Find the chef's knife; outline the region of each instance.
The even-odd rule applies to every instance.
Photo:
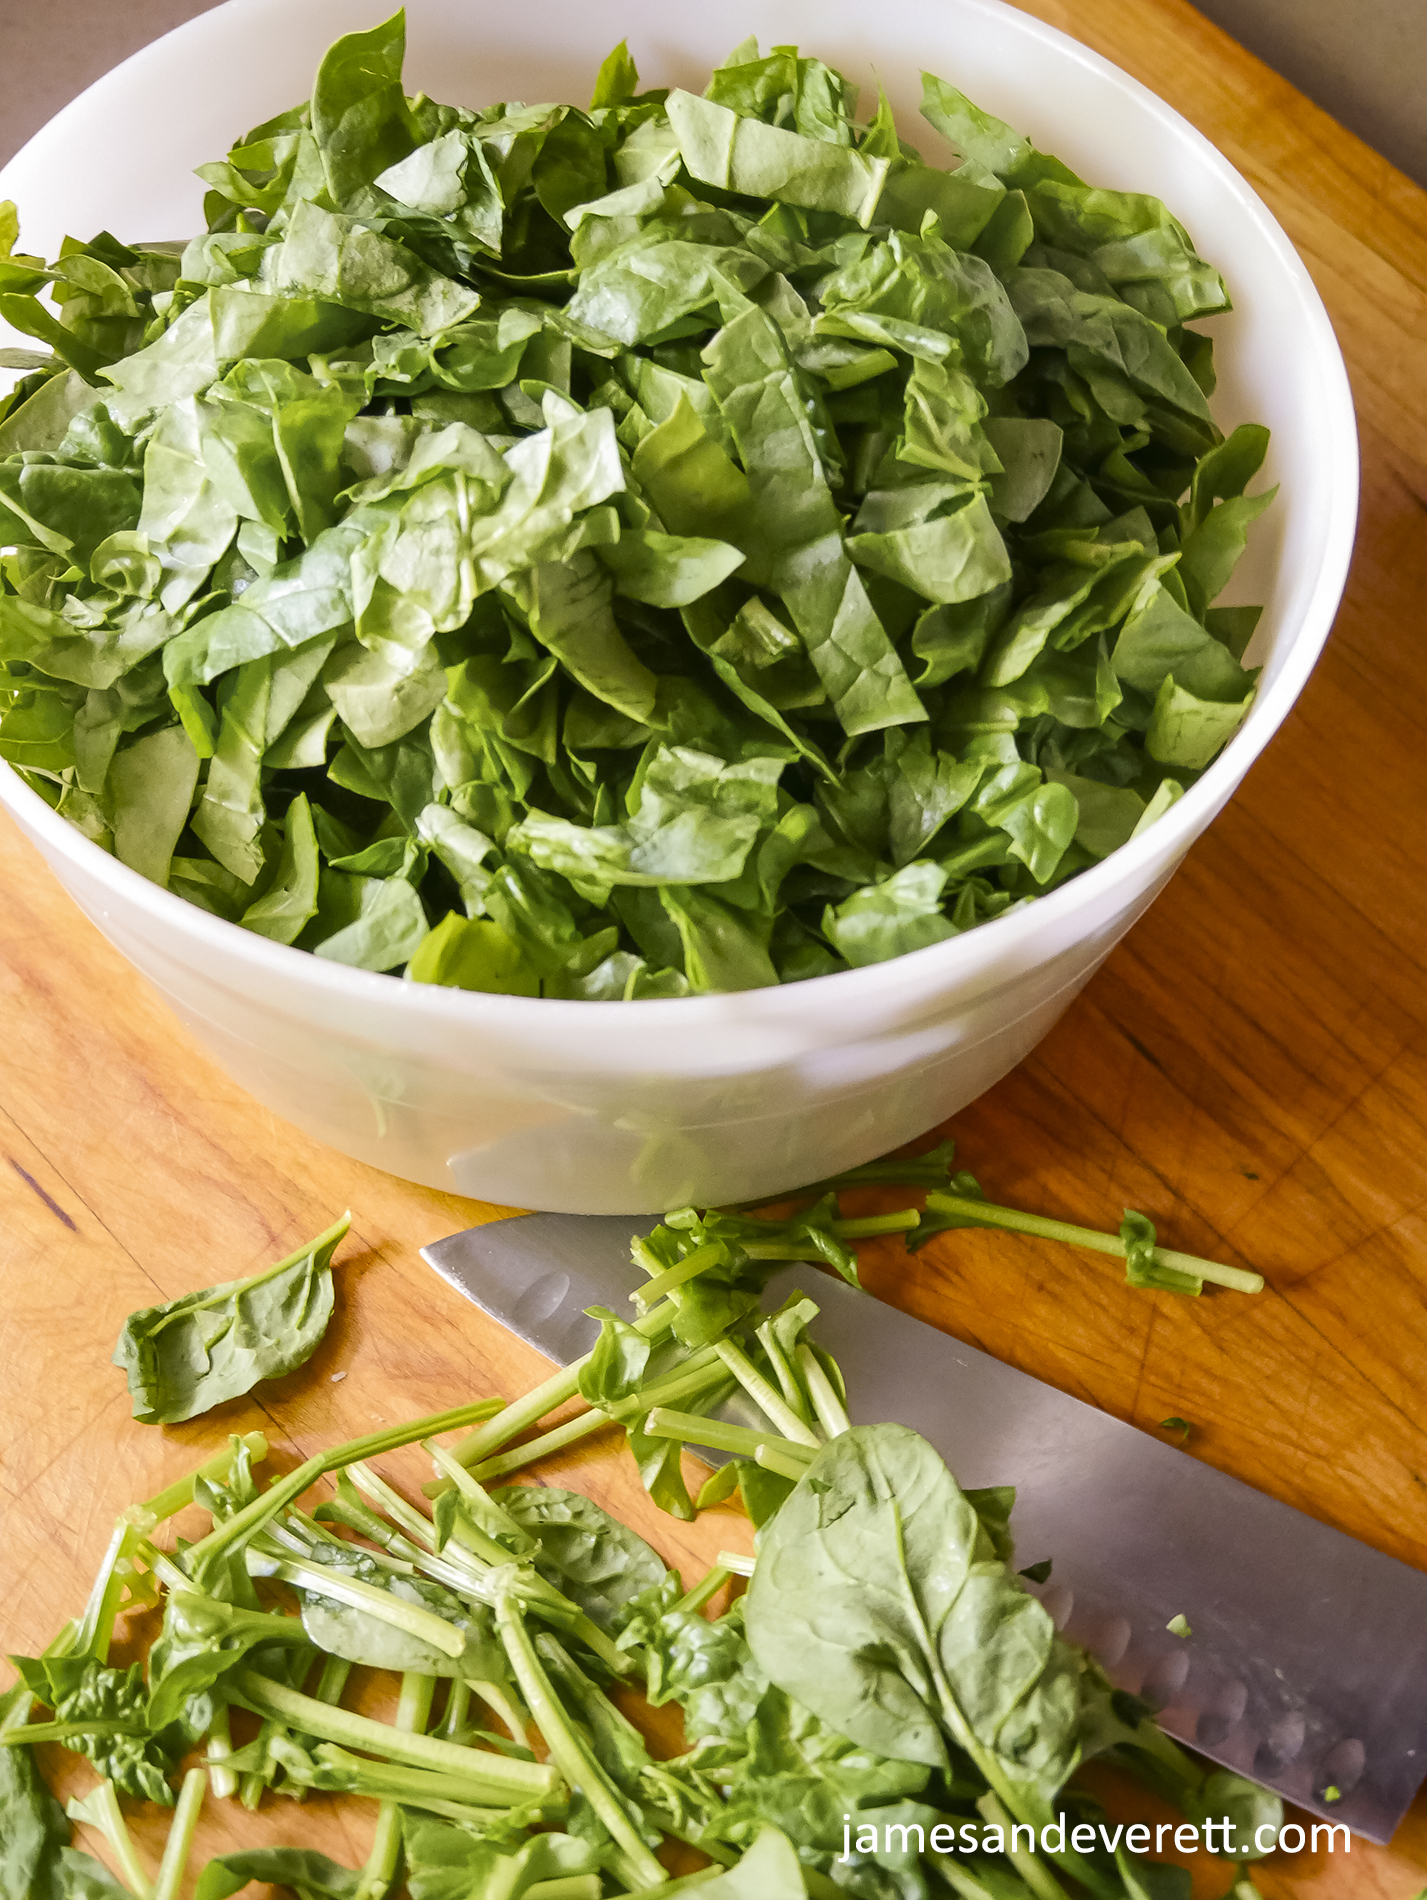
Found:
[[[854,1423],[897,1419],[934,1443],[964,1487],[1015,1484],[1014,1528],[1019,1562],[1053,1561],[1052,1577],[1036,1591],[1064,1634],[1094,1653],[1115,1683],[1156,1705],[1164,1728],[1216,1761],[1274,1788],[1289,1800],[1380,1843],[1388,1840],[1427,1771],[1427,1576],[808,1266],[792,1266],[769,1280],[765,1303],[777,1306],[800,1283],[822,1310],[813,1332],[845,1371]],[[638,1278],[628,1254],[631,1234],[653,1227],[634,1218],[535,1214],[497,1220],[432,1244],[422,1255],[449,1283],[552,1360],[563,1365],[587,1351],[599,1332],[586,1306],[622,1308]],[[1182,1616],[1192,1634],[1178,1637],[1167,1626]]]

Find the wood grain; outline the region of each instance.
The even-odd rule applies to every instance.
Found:
[[[1170,1412],[1193,1421],[1195,1455],[1417,1566],[1427,1566],[1427,1437],[1420,1400],[1427,1355],[1427,757],[1421,712],[1427,692],[1427,197],[1179,0],[1042,0],[1028,9],[1105,53],[1174,103],[1243,170],[1286,226],[1321,287],[1349,362],[1363,437],[1363,503],[1357,558],[1336,632],[1300,704],[1241,792],[1153,909],[1028,1063],[951,1125],[963,1159],[999,1199],[1098,1225],[1132,1204],[1151,1214],[1174,1245],[1256,1265],[1269,1281],[1262,1297],[1186,1301],[1128,1291],[1096,1260],[988,1233],[947,1236],[911,1260],[890,1243],[871,1252],[865,1274],[876,1291],[927,1320],[1150,1431]],[[545,1363],[448,1291],[415,1257],[420,1243],[496,1211],[404,1183],[315,1145],[245,1097],[211,1065],[6,825],[0,835],[0,1461],[0,1585],[6,1649],[34,1651],[81,1602],[115,1511],[197,1462],[233,1430],[266,1429],[281,1465],[379,1424],[534,1382]],[[350,1205],[338,1318],[310,1366],[205,1419],[169,1431],[134,1425],[109,1354],[124,1313],[274,1258]],[[1427,1880],[1427,1802],[1419,1801],[1390,1848],[1270,1860],[1255,1875],[1267,1900],[1411,1900]],[[691,1575],[748,1530],[727,1508],[688,1528],[652,1513],[628,1466],[597,1443],[557,1469],[623,1514]],[[202,1849],[263,1837],[322,1846],[351,1865],[365,1855],[367,1815],[319,1799],[205,1818]],[[1228,1870],[1204,1857],[1195,1866],[1195,1900],[1218,1900]],[[61,1752],[51,1765],[65,1787],[86,1787],[90,1770]],[[1149,1813],[1145,1800],[1112,1787],[1117,1813]],[[395,1469],[419,1482],[419,1458]]]

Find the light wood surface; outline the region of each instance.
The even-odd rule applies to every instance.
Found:
[[[949,1127],[993,1198],[1098,1226],[1133,1204],[1157,1220],[1166,1243],[1258,1267],[1269,1286],[1257,1300],[1218,1294],[1193,1302],[1129,1291],[1096,1259],[992,1234],[949,1235],[909,1261],[895,1242],[868,1251],[864,1275],[876,1292],[963,1338],[1150,1431],[1169,1413],[1192,1420],[1195,1455],[1417,1566],[1427,1566],[1427,1036],[1427,744],[1427,197],[1179,0],[1041,0],[1032,10],[1117,60],[1196,122],[1263,193],[1304,255],[1328,304],[1352,372],[1364,452],[1361,539],[1338,629],[1296,712],[1207,839],[1033,1058]],[[36,1651],[80,1604],[116,1511],[190,1467],[234,1430],[267,1429],[281,1464],[384,1423],[533,1383],[545,1363],[458,1298],[418,1261],[417,1246],[493,1211],[397,1181],[310,1142],[238,1092],[71,904],[7,824],[0,836],[0,1594],[5,1650]],[[164,1431],[134,1424],[109,1351],[128,1311],[273,1260],[348,1205],[355,1212],[332,1330],[308,1367],[201,1421]],[[1420,1799],[1391,1848],[1262,1863],[1255,1878],[1271,1900],[1412,1900],[1427,1881],[1427,1802]],[[650,1510],[626,1462],[597,1447],[555,1469],[626,1516],[691,1575],[748,1530],[727,1507],[686,1528]],[[258,1821],[226,1805],[204,1823],[201,1848],[262,1837],[323,1846],[352,1865],[366,1854],[369,1808],[314,1799],[301,1809],[271,1801]],[[1229,1870],[1205,1858],[1196,1867],[1195,1900],[1219,1900]],[[52,1750],[62,1784],[89,1786],[88,1765]],[[417,1483],[420,1458],[391,1461]],[[1117,1810],[1149,1806],[1117,1790]]]

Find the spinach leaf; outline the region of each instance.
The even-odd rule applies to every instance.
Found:
[[[29,1693],[52,1709],[64,1746],[87,1757],[122,1792],[172,1807],[176,1799],[167,1779],[184,1749],[205,1729],[211,1711],[200,1702],[182,1720],[155,1731],[149,1727],[143,1669],[138,1663],[126,1670],[105,1667],[95,1657],[50,1657],[38,1659],[11,1657]],[[187,1725],[196,1719],[196,1730]]]
[[[136,1418],[146,1423],[175,1424],[251,1390],[260,1380],[283,1375],[305,1362],[322,1338],[334,1307],[330,1258],[351,1224],[348,1214],[312,1242],[248,1280],[224,1283],[130,1315],[121,1333],[112,1362],[124,1368]]]
[[[730,764],[693,748],[660,746],[645,766],[637,806],[623,825],[586,830],[533,809],[507,839],[508,848],[526,851],[541,868],[604,886],[725,883],[737,877],[759,832],[776,817],[776,789],[783,762],[776,758],[756,758]]]
[[[766,1530],[747,1602],[748,1638],[755,1660],[770,1679],[832,1727],[884,1755],[944,1769],[949,1765],[948,1741],[966,1752],[999,1791],[1016,1791],[1040,1808],[1061,1785],[1077,1761],[1078,1665],[1042,1609],[999,1560],[974,1508],[926,1441],[900,1426],[855,1427],[826,1446]]]
[[[740,544],[746,555],[745,578],[781,593],[845,732],[853,734],[925,718],[925,713],[849,559],[837,509],[817,447],[808,437],[806,395],[778,324],[762,310],[752,309],[725,325],[706,351],[706,378],[732,434],[750,482],[750,514]]]
[[[129,1891],[96,1858],[66,1845],[60,1852],[60,1863],[66,1900],[123,1900]]]
[[[502,1493],[502,1502],[512,1518],[536,1540],[535,1569],[602,1627],[609,1628],[624,1607],[665,1576],[665,1564],[639,1536],[584,1496],[552,1486],[519,1486]]]
[[[768,1679],[755,1662],[744,1632],[742,1604],[735,1604],[725,1616],[714,1622],[667,1601],[656,1589],[647,1590],[627,1610],[620,1645],[639,1649],[651,1705],[662,1706],[673,1699],[684,1711],[686,1737],[692,1742],[707,1738],[740,1741],[768,1689]]]
[[[787,1838],[774,1827],[764,1827],[737,1865],[698,1887],[707,1900],[800,1900],[808,1891],[797,1853]]]
[[[345,35],[328,50],[315,77],[309,122],[321,156],[323,172],[334,201],[340,204],[410,152],[418,138],[401,82],[405,42],[405,17],[400,11],[375,29]]]
[[[200,1593],[172,1590],[166,1597],[163,1628],[149,1655],[147,1723],[157,1731],[182,1718],[189,1704],[209,1691],[229,1671],[241,1665],[255,1647],[273,1644],[305,1644],[304,1631],[296,1621],[225,1603]]]
[[[823,921],[823,933],[852,967],[873,963],[955,936],[957,927],[942,913],[940,900],[948,875],[940,865],[927,861],[911,862],[880,883],[855,892],[838,907],[829,906]]]
[[[645,1489],[656,1506],[670,1516],[685,1522],[693,1522],[698,1514],[683,1477],[681,1459],[683,1447],[678,1441],[652,1436],[642,1431],[636,1422],[627,1426],[627,1442]]]
[[[495,994],[629,1001],[772,986],[886,959],[983,925],[1078,874],[1157,818],[1238,732],[1257,686],[1244,657],[1258,610],[1215,605],[1274,490],[1249,493],[1269,446],[1257,424],[1223,436],[1212,418],[1213,342],[1196,320],[1229,307],[1225,285],[1170,209],[1151,196],[1088,183],[941,79],[924,74],[924,114],[962,153],[954,169],[922,162],[881,93],[866,124],[846,76],[796,47],[742,44],[695,91],[645,91],[623,46],[595,76],[591,105],[498,103],[475,110],[404,92],[402,14],[330,47],[309,96],[203,167],[206,227],[183,245],[125,246],[104,232],[48,261],[18,252],[18,217],[0,220],[0,301],[44,349],[7,354],[21,381],[0,403],[0,749],[83,834],[139,873],[230,923],[350,967]],[[683,1508],[671,1452],[645,1449],[652,1480]]]
[[[406,968],[407,979],[500,994],[539,995],[542,979],[523,957],[520,947],[495,922],[478,918],[461,918],[453,911],[417,942]]]
[[[406,1883],[412,1900],[464,1900],[473,1893],[491,1896],[491,1900],[515,1900],[534,1884],[594,1872],[600,1866],[601,1849],[593,1843],[570,1834],[551,1832],[536,1834],[523,1841],[495,1837],[481,1839],[462,1829],[408,1809],[402,1812],[402,1835],[406,1864]]]
[[[422,336],[445,332],[473,314],[480,304],[479,293],[427,267],[409,248],[337,213],[329,212],[309,201],[296,207],[277,252],[271,280],[281,294],[311,297],[402,324]]]
[[[68,1886],[60,1859],[72,1832],[62,1808],[49,1791],[29,1747],[17,1745],[0,1748],[0,1894],[7,1900],[59,1900]],[[0,1732],[24,1727],[33,1701],[30,1688],[22,1680],[0,1697]]]
[[[888,160],[738,114],[714,100],[676,91],[670,95],[667,110],[687,170],[697,181],[745,196],[769,199],[838,214],[864,226],[873,220],[887,175]]]
[[[360,1875],[339,1865],[315,1849],[278,1847],[243,1850],[211,1859],[200,1873],[195,1890],[195,1900],[228,1900],[253,1882],[264,1882],[290,1889],[301,1900],[353,1900],[360,1886]]]

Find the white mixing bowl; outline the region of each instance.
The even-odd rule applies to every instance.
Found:
[[[706,71],[751,30],[766,44],[800,42],[862,82],[883,79],[905,132],[918,138],[919,69],[935,70],[1098,184],[1160,194],[1228,279],[1236,310],[1216,320],[1221,425],[1260,419],[1274,431],[1267,478],[1283,483],[1279,501],[1258,526],[1229,598],[1268,603],[1250,659],[1265,664],[1257,703],[1223,757],[1153,829],[1047,898],[971,933],[883,964],[768,991],[620,1004],[519,999],[414,984],[341,966],[249,934],[156,887],[83,838],[2,765],[0,798],[81,906],[236,1079],[276,1112],[346,1152],[415,1181],[499,1202],[551,1210],[624,1213],[748,1198],[844,1169],[904,1141],[974,1099],[1031,1050],[1166,881],[1288,713],[1325,641],[1348,569],[1357,505],[1357,440],[1347,376],[1325,311],[1302,263],[1264,204],[1214,147],[1147,89],[1065,36],[996,0],[910,0],[870,9],[860,0],[721,0],[673,9],[661,0],[537,0],[508,14],[460,0],[412,0],[406,85],[471,105],[510,97],[583,100],[600,58],[626,33],[646,83],[703,86]],[[203,222],[192,168],[307,91],[320,54],[335,36],[376,22],[383,0],[229,0],[130,59],[61,112],[0,175],[0,193],[20,203],[24,249],[54,254],[63,235],[107,228],[130,240],[190,235]]]

